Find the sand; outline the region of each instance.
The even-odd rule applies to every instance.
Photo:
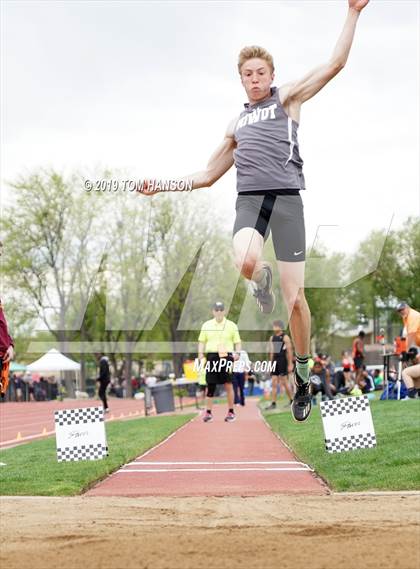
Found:
[[[360,495],[292,496],[282,495],[251,497],[201,498],[123,498],[77,497],[72,498],[6,497],[0,499],[1,563],[5,569],[97,569],[200,569],[272,568],[279,569],[371,569],[420,569],[420,494],[393,494],[385,495]]]

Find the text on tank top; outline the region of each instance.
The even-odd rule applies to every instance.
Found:
[[[277,189],[293,189],[301,190],[305,189],[305,181],[303,173],[303,161],[299,153],[298,132],[298,123],[288,116],[281,104],[277,87],[272,87],[270,96],[258,103],[252,104],[246,103],[235,125],[234,138],[237,145],[233,153],[234,160],[237,171],[237,192],[272,190]]]

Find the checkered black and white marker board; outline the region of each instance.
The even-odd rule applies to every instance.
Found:
[[[320,403],[320,407],[325,437],[326,450],[331,453],[340,452],[357,449],[366,448],[372,448],[376,446],[376,438],[369,403],[367,395],[347,398],[331,400]]]
[[[88,407],[90,408],[67,409],[54,412],[56,437],[57,459],[60,462],[67,461],[96,460],[108,456],[108,449],[106,441],[104,414],[102,407]]]

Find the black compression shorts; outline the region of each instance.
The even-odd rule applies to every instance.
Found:
[[[304,261],[306,244],[305,237],[305,228],[303,210],[303,202],[298,190],[285,191],[283,192],[247,192],[239,193],[236,202],[236,218],[233,230],[233,236],[242,228],[249,227],[257,230],[266,241],[271,231],[276,260],[292,262]]]

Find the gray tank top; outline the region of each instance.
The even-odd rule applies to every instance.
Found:
[[[290,189],[301,190],[305,189],[305,181],[302,169],[304,161],[300,158],[297,134],[299,124],[288,116],[280,102],[277,87],[271,87],[271,96],[261,102],[252,105],[248,103],[244,104],[245,110],[241,112],[236,124],[234,135],[237,146],[233,153],[235,165],[237,169],[237,192],[273,190],[278,189]]]

